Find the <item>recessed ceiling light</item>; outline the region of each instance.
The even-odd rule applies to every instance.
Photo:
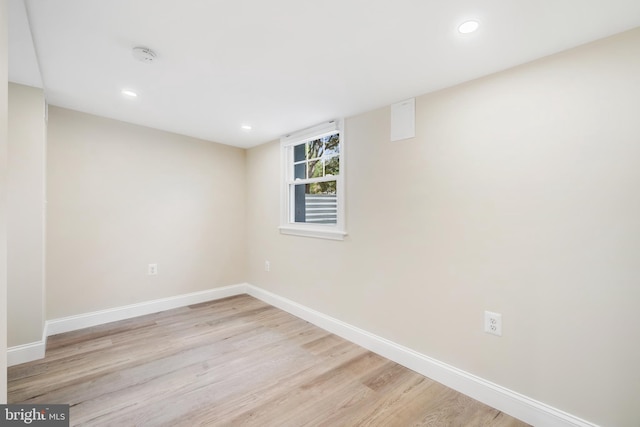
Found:
[[[249,131],[252,130],[252,126],[248,125],[243,125],[242,124],[241,129],[245,131]]]
[[[134,98],[138,96],[137,93],[131,90],[125,89],[124,89],[121,91],[122,95],[132,98]]]
[[[470,20],[463,23],[458,27],[458,31],[463,34],[468,34],[476,31],[479,27],[479,22],[474,20]]]

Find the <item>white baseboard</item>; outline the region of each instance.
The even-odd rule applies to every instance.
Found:
[[[7,348],[7,367],[12,366],[44,358],[46,346],[46,339],[31,343]]]
[[[8,367],[44,358],[46,349],[47,337],[47,325],[45,321],[42,336],[42,340],[22,345],[15,346],[7,348],[7,365]]]
[[[246,292],[252,296],[292,314],[346,339],[440,383],[475,399],[534,426],[555,427],[597,427],[596,425],[567,413],[454,367],[368,332],[252,285],[246,285]]]
[[[243,294],[248,294],[346,339],[475,399],[534,426],[555,427],[597,427],[596,425],[550,406],[476,376],[356,327],[250,284],[239,284],[230,286],[139,303],[126,306],[47,321],[41,341],[10,348],[7,354],[9,366],[43,358],[45,353],[46,337],[52,335],[185,306]]]
[[[131,318],[190,305],[242,294],[246,293],[246,284],[239,284],[219,288],[148,301],[115,308],[50,320],[46,322],[48,336],[112,322]]]
[[[61,318],[49,320],[45,322],[42,340],[8,348],[7,353],[7,365],[12,366],[44,358],[45,354],[47,337],[53,335],[140,316],[198,303],[210,301],[246,293],[246,284],[234,285],[160,299],[109,309]]]

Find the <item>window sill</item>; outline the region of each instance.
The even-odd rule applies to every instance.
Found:
[[[333,240],[337,240],[342,241],[347,234],[346,232],[334,229],[314,227],[313,228],[309,227],[281,226],[279,228],[281,234],[292,235]]]

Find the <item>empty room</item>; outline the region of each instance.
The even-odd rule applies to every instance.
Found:
[[[640,425],[640,4],[637,0],[442,1],[432,0],[269,0],[0,0],[2,77],[0,144],[0,425],[173,426],[449,426],[636,427]]]

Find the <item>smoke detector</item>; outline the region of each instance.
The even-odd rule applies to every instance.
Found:
[[[151,63],[155,60],[157,56],[155,52],[150,49],[146,47],[133,47],[133,56],[138,60],[145,63]]]

